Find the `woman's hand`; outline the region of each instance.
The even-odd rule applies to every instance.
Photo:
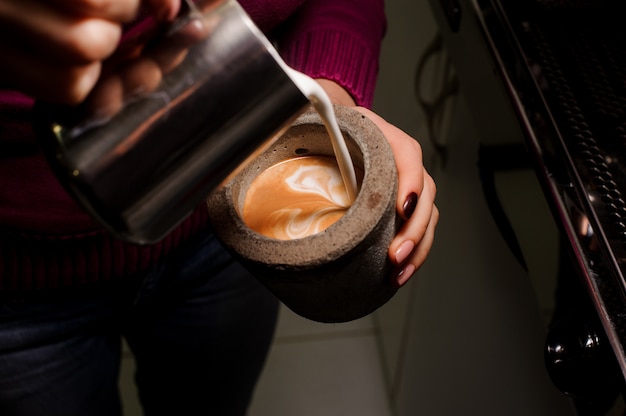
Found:
[[[425,261],[434,241],[434,233],[440,213],[434,203],[436,192],[436,187],[434,181],[423,166],[421,147],[418,142],[400,129],[389,123],[372,111],[362,107],[355,108],[373,121],[386,137],[393,151],[399,178],[397,203],[396,204],[397,212],[404,221],[400,230],[391,243],[388,252],[390,260],[397,266],[394,278],[399,287],[404,285],[414,273]],[[354,100],[344,89],[334,82],[326,80],[318,80],[335,104],[350,106],[355,106]]]
[[[436,187],[434,181],[422,164],[422,154],[421,147],[417,141],[370,110],[360,107],[355,108],[365,115],[376,124],[386,137],[392,149],[396,163],[399,181],[396,208],[401,218],[405,221],[389,248],[389,256],[391,260],[397,267],[395,277],[398,286],[404,285],[413,274],[425,261],[434,241],[434,233],[440,213],[434,203],[436,192]]]
[[[0,5],[0,55],[2,59],[0,66],[0,87],[19,90],[37,98],[68,104],[76,104],[84,99],[96,83],[100,75],[102,61],[111,55],[119,43],[122,32],[122,24],[132,21],[137,15],[142,0],[1,0]],[[181,0],[145,0],[145,4],[152,15],[159,20],[171,20],[178,12]]]

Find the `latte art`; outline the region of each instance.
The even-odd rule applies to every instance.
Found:
[[[350,206],[350,200],[335,158],[322,156],[305,156],[284,161],[269,168],[254,179],[247,192],[244,203],[242,218],[248,227],[257,232],[270,237],[283,240],[302,238],[322,231],[341,218]]]

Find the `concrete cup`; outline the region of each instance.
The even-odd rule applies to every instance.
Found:
[[[210,217],[214,232],[225,248],[288,307],[301,316],[319,322],[345,322],[368,315],[388,301],[398,290],[391,277],[393,266],[387,256],[388,247],[400,223],[395,207],[397,191],[397,173],[391,148],[382,133],[373,122],[354,109],[337,106],[335,112],[354,163],[363,170],[364,175],[356,200],[341,219],[323,231],[300,239],[282,240],[267,237],[249,229],[239,216],[247,187],[260,172],[284,160],[305,155],[334,155],[328,133],[317,113],[311,110],[300,116],[282,136],[225,184],[210,195],[207,202]]]

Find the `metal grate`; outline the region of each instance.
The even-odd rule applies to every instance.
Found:
[[[532,14],[526,26],[540,71],[539,77],[544,83],[543,92],[565,142],[591,198],[595,197],[594,206],[612,245],[616,245],[622,261],[626,261],[626,52],[622,42],[626,37],[626,26],[620,20],[624,15],[623,6],[610,6],[610,1],[578,1],[570,2],[551,0],[538,1],[538,11]]]
[[[563,146],[573,163],[587,201],[605,236],[611,255],[615,257],[621,272],[617,279],[612,278],[599,247],[587,251],[595,273],[594,280],[622,345],[626,345],[626,315],[624,311],[624,297],[626,293],[626,222],[626,48],[623,43],[626,38],[626,26],[622,21],[626,11],[626,2],[610,0],[536,0],[531,9],[525,12],[516,26],[522,35],[519,40],[535,82],[539,87],[563,142]]]

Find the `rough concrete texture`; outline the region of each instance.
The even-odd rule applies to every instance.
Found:
[[[227,184],[213,193],[208,200],[209,215],[217,236],[229,251],[288,307],[303,317],[322,322],[345,322],[367,315],[389,300],[397,292],[391,277],[392,266],[387,257],[387,248],[395,233],[399,223],[395,208],[397,189],[397,172],[391,150],[382,132],[368,119],[355,110],[344,107],[335,107],[337,118],[355,164],[363,168],[364,176],[357,199],[342,218],[323,232],[299,239],[286,241],[266,237],[248,229],[238,214],[247,186],[259,172],[283,160],[308,154],[334,155],[327,131],[316,112],[310,111],[298,118],[284,135],[280,137],[263,153],[244,168]]]

